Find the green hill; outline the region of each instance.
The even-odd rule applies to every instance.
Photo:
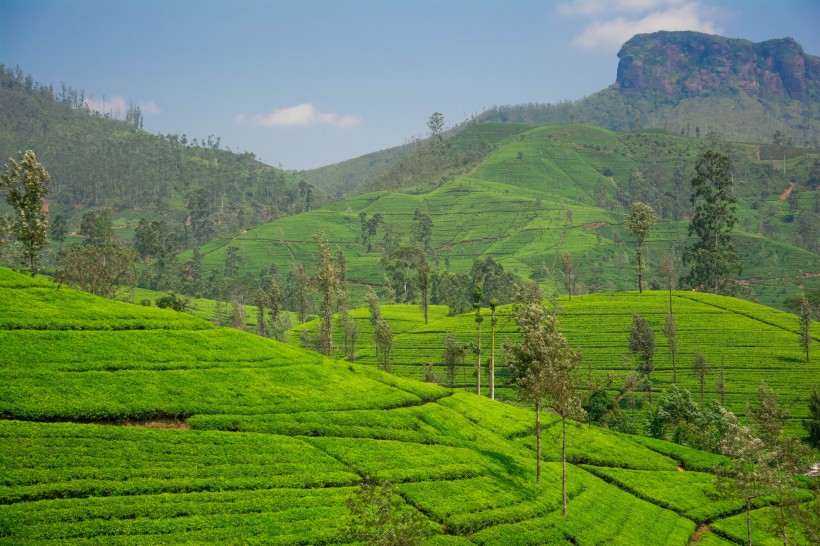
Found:
[[[31,75],[0,65],[0,157],[4,160],[32,148],[51,176],[48,204],[51,215],[62,214],[68,219],[72,232],[78,228],[82,212],[90,208],[111,208],[117,235],[130,240],[140,217],[163,221],[183,239],[200,237],[186,229],[186,220],[191,213],[206,215],[216,235],[238,230],[282,215],[307,210],[305,182],[290,173],[261,163],[250,152],[238,153],[222,146],[218,135],[154,135],[142,130],[140,109],[133,105],[118,115],[91,111],[82,92],[63,86],[60,90],[33,81]],[[310,197],[318,204],[322,197],[316,193]]]
[[[468,126],[445,143],[454,148],[471,146],[471,141],[491,150],[469,173],[437,182],[422,178],[406,180],[399,190],[385,190],[361,194],[304,214],[284,218],[214,241],[203,247],[205,269],[221,270],[228,245],[238,248],[244,274],[253,275],[272,264],[285,273],[296,259],[310,269],[317,255],[312,237],[322,230],[331,244],[346,254],[349,280],[354,286],[354,303],[360,300],[365,286],[383,286],[385,273],[380,264],[383,235],[389,232],[395,242],[409,243],[415,210],[430,214],[433,223],[431,243],[440,269],[468,273],[475,259],[491,257],[520,278],[538,280],[548,292],[562,291],[558,257],[563,253],[570,254],[577,266],[578,291],[601,292],[634,288],[634,247],[622,224],[628,205],[635,199],[650,203],[661,218],[648,239],[650,272],[661,253],[675,251],[679,256],[688,239],[690,181],[698,153],[706,146],[717,146],[734,159],[739,223],[735,230],[745,284],[763,303],[778,306],[800,286],[817,287],[820,258],[816,244],[820,231],[819,194],[814,179],[818,157],[807,150],[784,163],[795,183],[789,200],[782,196],[790,185],[782,176],[784,162],[761,158],[760,146],[706,141],[660,132],[618,134],[591,126],[571,125],[531,126],[488,123]],[[370,218],[379,213],[384,221],[373,241],[373,250],[369,252],[361,237],[361,211]]]
[[[702,293],[675,291],[672,298],[677,331],[678,350],[674,367],[662,331],[669,304],[669,295],[665,290],[586,295],[559,299],[561,327],[571,345],[583,353],[582,367],[598,385],[605,385],[610,372],[615,373],[615,381],[606,388],[613,400],[622,394],[624,379],[636,366],[629,350],[629,330],[634,312],[648,320],[656,335],[655,370],[652,374],[653,391],[657,394],[673,384],[673,372],[677,385],[690,391],[699,399],[700,386],[691,369],[694,351],[699,351],[706,357],[710,371],[705,382],[705,401],[718,400],[737,416],[745,416],[747,402],[755,399],[757,387],[764,381],[779,394],[781,403],[789,410],[791,432],[803,434],[802,422],[808,415],[808,397],[820,374],[820,351],[814,350],[808,363],[798,338],[798,316],[734,298]],[[475,314],[471,313],[450,317],[432,318],[426,327],[417,306],[382,306],[382,313],[393,328],[395,346],[391,357],[393,374],[423,381],[426,366],[431,363],[442,384],[447,384],[442,356],[446,334],[452,333],[460,343],[476,342]],[[509,374],[502,345],[505,339],[518,340],[509,305],[498,307],[495,355],[496,371],[496,396],[507,401],[516,397],[509,387]],[[359,323],[361,348],[356,355],[356,362],[378,366],[371,342],[372,332],[367,309],[359,309],[350,314]],[[488,362],[490,355],[490,309],[483,309],[482,344],[482,395],[488,396]],[[475,353],[470,351],[463,366],[459,364],[455,377],[455,387],[474,392],[476,387]],[[305,329],[313,333],[318,329],[318,320],[292,329],[291,344],[300,345],[300,330]],[[342,358],[344,340],[336,327],[337,357]],[[820,341],[820,323],[814,322],[812,331],[815,342]],[[724,396],[720,395],[718,384],[722,366],[724,377]]]
[[[687,544],[699,526],[709,524],[721,534],[700,528],[709,544],[730,544],[744,535],[732,517],[743,510],[743,501],[713,501],[710,468],[721,458],[673,445],[582,426],[569,428],[569,516],[560,517],[560,468],[554,418],[546,416],[544,477],[541,486],[535,486],[531,411],[387,374],[362,365],[339,362],[235,330],[218,328],[191,316],[98,298],[0,269],[0,344],[3,348],[0,388],[0,544],[92,543],[119,544],[200,543],[346,543],[347,501],[366,475],[395,482],[404,508],[418,512],[433,535],[430,544]],[[759,510],[755,510],[755,526],[763,534]]]

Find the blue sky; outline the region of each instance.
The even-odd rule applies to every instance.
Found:
[[[8,66],[19,65],[37,81],[83,89],[96,109],[123,113],[129,102],[142,106],[145,129],[152,132],[187,134],[189,139],[214,135],[234,151],[252,151],[265,162],[289,169],[313,168],[393,146],[426,133],[426,120],[435,110],[443,113],[448,125],[458,123],[492,105],[575,100],[614,83],[619,45],[635,33],[663,30],[696,30],[757,41],[792,36],[811,54],[820,55],[820,1],[692,0],[334,0],[221,1],[209,0],[0,0],[0,62]]]

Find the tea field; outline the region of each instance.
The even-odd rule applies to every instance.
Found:
[[[559,323],[571,345],[582,353],[581,368],[601,384],[612,371],[616,380],[607,388],[614,397],[622,390],[624,378],[635,368],[635,362],[629,350],[629,330],[634,312],[638,313],[650,323],[656,335],[655,371],[651,374],[655,395],[675,382],[681,387],[690,390],[699,403],[700,385],[691,368],[694,352],[699,351],[706,357],[710,371],[704,383],[704,400],[722,400],[727,408],[740,416],[745,415],[746,403],[754,401],[759,384],[764,381],[778,393],[780,401],[790,412],[792,432],[802,433],[801,422],[808,414],[808,399],[812,386],[820,380],[820,323],[813,321],[812,332],[814,342],[808,363],[798,340],[799,323],[795,315],[735,298],[685,291],[673,291],[672,303],[677,329],[678,349],[674,366],[662,330],[669,307],[669,294],[666,290],[585,295],[559,299]],[[447,371],[442,358],[445,336],[452,332],[461,343],[476,342],[475,313],[433,319],[425,327],[418,306],[382,306],[383,312],[392,327],[392,317],[401,312],[402,319],[394,330],[395,347],[391,357],[393,374],[423,381],[426,367],[430,363],[441,384],[446,384]],[[496,373],[496,395],[504,399],[515,397],[509,388],[503,343],[505,339],[517,341],[517,333],[509,315],[511,306],[500,306],[497,311],[495,355]],[[368,310],[360,308],[352,314],[359,324],[361,331],[356,361],[376,366]],[[464,365],[459,364],[455,376],[455,387],[475,392],[476,387],[475,352],[469,351]],[[488,396],[488,364],[490,356],[490,309],[484,309],[482,329],[482,395]],[[318,325],[315,321],[293,329],[291,341],[298,345],[298,331],[304,328],[314,333]],[[343,338],[336,327],[338,356],[342,357]],[[717,388],[722,366],[724,379],[724,392],[722,396]]]
[[[701,544],[737,544],[739,503],[713,499],[709,470],[721,457],[581,424],[569,426],[569,516],[562,518],[556,417],[543,415],[545,445],[542,484],[535,485],[533,411],[377,370],[373,365],[343,362],[237,330],[217,327],[192,315],[102,299],[0,268],[0,544],[327,544],[356,542],[346,533],[351,517],[347,503],[366,476],[394,482],[404,509],[418,514],[433,544],[688,544],[696,532]],[[725,311],[679,293],[680,307],[711,308],[716,320]],[[775,540],[764,531],[764,502],[755,511],[757,539]],[[590,302],[575,297],[565,310],[566,324],[576,303]],[[411,336],[426,329],[416,326],[396,337]],[[431,325],[460,320],[438,316]],[[592,305],[577,310],[593,315]]]

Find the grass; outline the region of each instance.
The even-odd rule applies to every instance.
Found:
[[[0,307],[9,309],[19,302],[37,311],[29,317],[31,329],[3,326],[0,376],[0,544],[350,543],[345,532],[350,516],[346,503],[365,476],[393,481],[407,509],[417,510],[434,535],[427,544],[687,544],[701,516],[685,499],[698,499],[708,485],[708,473],[675,472],[680,460],[705,462],[709,457],[690,450],[666,451],[641,439],[583,425],[570,426],[569,516],[560,516],[560,468],[553,436],[556,418],[545,413],[545,447],[542,484],[534,483],[533,411],[382,372],[369,365],[334,361],[311,352],[234,330],[214,327],[202,319],[127,303],[103,300],[0,269]],[[676,487],[656,497],[652,493],[667,476],[674,476]],[[176,323],[174,329],[151,323],[147,320]]]

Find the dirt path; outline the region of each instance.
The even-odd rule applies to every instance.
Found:
[[[709,526],[705,524],[701,524],[696,530],[691,537],[688,544],[689,546],[699,543],[704,533],[710,532]]]
[[[779,199],[781,201],[785,201],[789,196],[794,188],[796,184],[796,181],[791,181],[788,186],[780,196]]]

